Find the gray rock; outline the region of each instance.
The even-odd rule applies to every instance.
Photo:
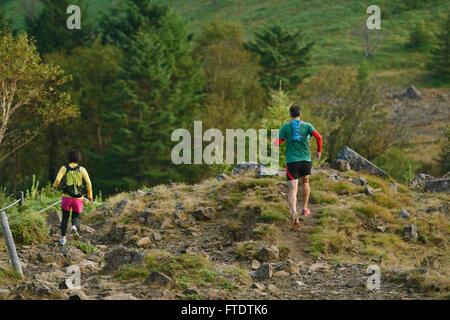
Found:
[[[425,192],[445,193],[449,193],[450,191],[450,178],[444,178],[446,179],[441,179],[427,180],[425,183],[425,189],[424,187]]]
[[[410,219],[410,213],[406,210],[404,209],[400,211],[400,218],[406,220]]]
[[[138,190],[132,193],[133,196],[143,196],[147,194],[145,192],[141,190]]]
[[[137,247],[142,248],[149,248],[151,246],[151,242],[152,243],[150,238],[148,237],[144,237],[140,239],[137,243]]]
[[[350,164],[345,160],[340,159],[336,160],[336,166],[337,170],[345,172],[345,171],[349,171],[351,169]]]
[[[334,172],[329,175],[328,176],[329,179],[333,181],[341,181],[343,179],[342,175],[338,172]]]
[[[436,179],[436,178],[430,175],[421,173],[423,174],[420,174],[411,180],[410,184],[409,185],[410,188],[418,188],[418,189],[426,187],[425,186],[425,184],[427,180],[432,180]]]
[[[100,241],[106,243],[117,244],[121,244],[125,242],[125,240],[127,229],[125,226],[121,225],[116,225],[111,227],[109,231],[102,237]]]
[[[363,178],[358,177],[351,180],[352,183],[357,185],[366,186],[368,184],[367,180]]]
[[[271,278],[272,276],[273,269],[271,265],[269,263],[265,263],[261,265],[256,271],[250,272],[250,275],[254,278],[260,280],[267,280]]]
[[[65,257],[67,262],[70,264],[76,262],[78,262],[85,259],[85,253],[79,249],[75,247],[71,246],[65,246],[57,249],[56,252],[61,254]]]
[[[252,270],[256,270],[260,267],[260,263],[259,261],[254,259],[253,261],[252,259],[251,268]]]
[[[50,226],[60,226],[62,218],[61,219],[61,215],[58,211],[54,210],[49,213],[46,218],[46,223]]]
[[[267,247],[266,246],[262,246],[255,256],[258,260],[263,262],[275,260],[278,260],[279,254],[279,250],[276,246],[272,245]]]
[[[253,162],[243,162],[241,163],[237,163],[234,167],[233,171],[233,175],[237,175],[242,173],[245,171],[254,171],[263,170],[264,166],[261,164]]]
[[[412,224],[408,225],[403,228],[403,237],[405,241],[414,241],[418,239],[417,226]]]
[[[340,151],[337,156],[338,159],[345,160],[349,163],[352,170],[359,171],[365,171],[378,176],[386,177],[390,176],[386,172],[368,160],[363,157],[353,150],[345,146]]]
[[[370,196],[373,196],[375,193],[374,189],[368,185],[365,188],[364,193]]]
[[[229,179],[229,176],[224,173],[222,173],[220,174],[216,177],[217,182],[218,181]]]
[[[128,200],[127,199],[123,199],[115,209],[114,212],[114,214],[118,214],[119,212],[125,208],[128,203]]]
[[[404,96],[410,99],[423,99],[423,97],[421,93],[414,87],[416,86],[410,85],[407,89],[405,93],[404,92]]]
[[[162,238],[161,234],[156,232],[155,232],[151,234],[154,241],[160,241]]]
[[[170,228],[172,226],[172,222],[170,218],[166,217],[165,216],[159,226],[159,229],[163,229],[162,230]]]
[[[275,272],[282,271],[288,272],[288,273],[296,275],[300,273],[299,266],[299,265],[288,259],[288,260],[282,262],[277,264],[274,266],[274,270]]]
[[[170,289],[176,287],[176,283],[168,276],[162,273],[157,271],[153,271],[147,278],[144,283],[144,284],[148,285],[152,288],[161,288]]]
[[[394,182],[389,182],[389,185],[391,189],[395,192],[397,192],[399,187],[399,184],[398,184]]]
[[[112,272],[117,270],[121,265],[128,264],[139,264],[143,262],[144,258],[142,253],[135,250],[130,250],[122,246],[121,246],[111,251],[106,252],[104,257],[105,259],[105,265],[103,270],[106,272]]]
[[[204,221],[210,220],[214,218],[216,214],[216,210],[214,208],[210,207],[206,208],[201,208],[194,211],[193,212],[192,214],[197,220]]]
[[[256,282],[252,284],[251,287],[252,288],[262,290],[266,289],[265,288],[265,286],[259,283],[256,283]]]

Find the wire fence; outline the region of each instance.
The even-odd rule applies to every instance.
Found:
[[[18,199],[18,200],[5,207],[0,209],[0,211],[4,211],[9,208],[13,206],[21,201],[21,199]]]
[[[15,271],[19,273],[22,278],[23,276],[23,272],[12,235],[9,225],[7,216],[5,211],[10,208],[19,203],[22,206],[24,206],[24,194],[21,190],[20,194],[20,198],[12,203],[3,208],[0,209],[0,223],[3,235],[8,249],[8,253],[13,267]],[[62,198],[54,203],[47,207],[37,212],[40,213],[39,214],[57,205],[62,202]],[[98,202],[91,202],[98,205],[103,204],[104,203]],[[83,201],[89,201],[89,200],[83,197]]]
[[[23,192],[21,192],[21,198],[12,203],[5,207],[0,209],[0,211],[4,211],[8,209],[21,202],[21,205],[25,205],[24,204]],[[45,208],[37,212],[40,213],[41,213],[55,206],[60,203],[61,203],[62,200],[61,199],[56,202]],[[92,201],[92,203],[97,205],[101,205],[103,204],[102,202],[98,202]],[[89,200],[83,197],[84,202],[85,201],[89,201]]]

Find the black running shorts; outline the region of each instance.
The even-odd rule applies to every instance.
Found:
[[[286,173],[288,181],[293,180],[299,179],[301,177],[306,176],[311,174],[312,165],[312,161],[296,161],[298,162],[293,162],[287,163]]]

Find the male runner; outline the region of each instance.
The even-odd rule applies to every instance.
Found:
[[[321,156],[322,146],[322,137],[314,128],[311,124],[300,120],[302,113],[300,106],[294,104],[290,108],[290,114],[293,121],[284,124],[279,132],[279,137],[275,142],[276,145],[280,145],[286,141],[286,161],[287,165],[286,172],[289,190],[288,199],[294,226],[299,226],[298,214],[296,206],[298,186],[298,179],[301,178],[303,186],[303,204],[302,213],[305,217],[311,213],[308,207],[308,201],[310,193],[309,178],[311,173],[312,165],[309,147],[309,140],[311,135],[315,136],[317,144],[316,159],[319,160]]]

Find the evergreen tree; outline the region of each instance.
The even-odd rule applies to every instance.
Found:
[[[41,12],[35,17],[26,17],[25,21],[28,34],[35,38],[40,53],[43,54],[64,50],[69,53],[72,49],[79,46],[83,46],[90,42],[93,38],[93,27],[87,15],[88,11],[84,1],[80,1],[64,0],[41,0],[42,6]],[[71,30],[67,28],[66,22],[69,16],[66,11],[68,7],[73,4],[77,4],[81,10],[81,29],[77,29]]]
[[[437,44],[434,49],[433,49],[429,58],[428,68],[443,82],[447,82],[450,81],[450,14],[448,14],[440,20],[439,29],[436,35],[437,40]]]
[[[311,56],[311,52],[314,42],[307,40],[301,31],[295,31],[291,32],[279,25],[266,26],[261,32],[255,34],[256,39],[248,44],[247,48],[255,54],[258,58],[263,70],[260,75],[262,83],[266,87],[274,89],[279,88],[281,80],[283,89],[288,90],[295,88],[296,85],[300,84],[305,77],[309,76],[309,72],[308,68]]]
[[[181,178],[170,161],[171,133],[175,128],[190,128],[197,108],[199,95],[202,85],[199,75],[200,66],[191,56],[192,42],[185,23],[179,16],[166,6],[154,5],[149,1],[141,0],[128,0],[125,14],[105,17],[100,24],[104,27],[104,41],[118,46],[124,52],[117,81],[112,87],[110,98],[105,106],[104,121],[111,123],[110,132],[111,140],[109,150],[100,157],[103,167],[100,176],[109,178],[103,181],[107,191],[132,189],[144,184],[149,185]]]

